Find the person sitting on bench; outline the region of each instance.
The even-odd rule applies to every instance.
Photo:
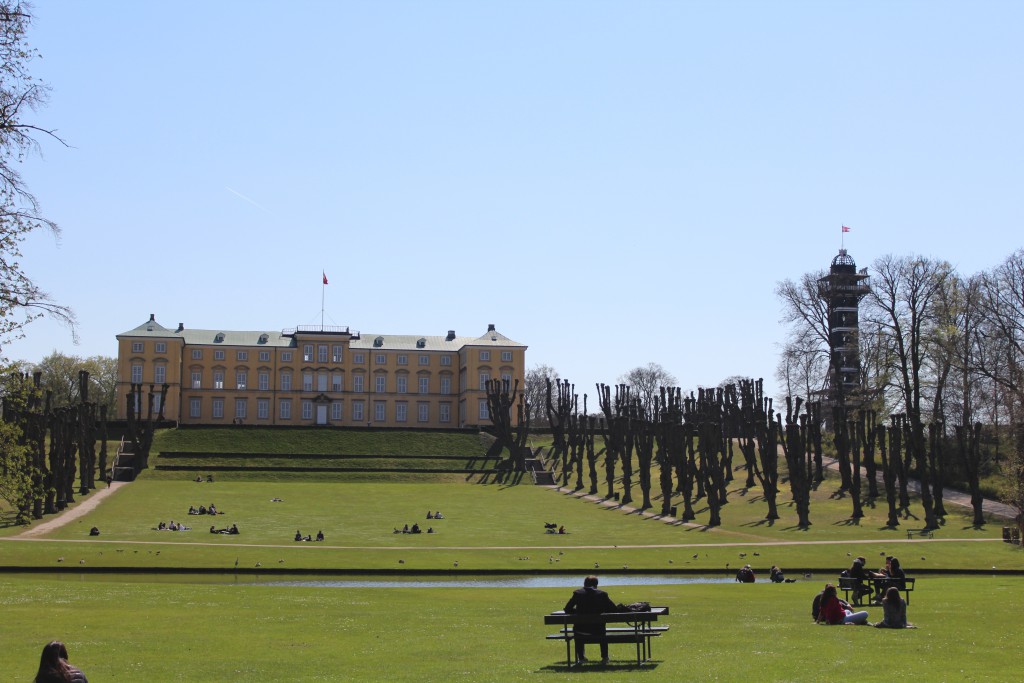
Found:
[[[564,612],[568,614],[596,615],[617,610],[616,606],[605,592],[597,588],[599,582],[597,576],[591,575],[585,578],[583,588],[576,589],[564,608]],[[576,663],[586,662],[584,641],[587,636],[604,636],[606,632],[605,624],[601,623],[594,624],[573,624],[575,647]],[[601,664],[607,664],[609,660],[607,641],[600,642],[602,660]]]

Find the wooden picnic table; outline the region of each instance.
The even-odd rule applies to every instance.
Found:
[[[653,626],[660,616],[669,615],[669,607],[651,607],[649,611],[633,611],[597,614],[566,613],[562,610],[545,615],[544,620],[545,625],[558,625],[563,626],[559,633],[546,636],[550,640],[564,640],[566,647],[567,666],[572,666],[573,660],[570,646],[575,638],[582,638],[585,643],[634,643],[636,648],[638,666],[651,659],[651,639],[660,635],[667,630],[668,626]],[[586,624],[624,624],[624,627],[607,627],[605,636],[573,633],[573,626]]]

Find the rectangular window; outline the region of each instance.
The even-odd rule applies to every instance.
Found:
[[[197,398],[190,398],[190,418],[201,418],[201,399]]]
[[[193,349],[191,352],[191,356],[193,360],[201,360],[203,356],[203,352],[202,349]]]
[[[451,419],[451,405],[448,403],[440,403],[439,406],[439,421],[442,423],[449,423]]]
[[[429,404],[426,402],[420,402],[417,404],[418,418],[418,422],[427,422],[429,419]]]
[[[216,419],[220,419],[224,417],[224,399],[220,398],[214,398],[212,404],[212,417]]]
[[[399,354],[397,357],[397,364],[400,365],[408,365],[408,356],[403,354]]]
[[[396,387],[397,393],[403,394],[407,393],[407,388],[408,380],[407,376],[403,375],[398,375],[396,378]]]
[[[357,374],[353,376],[353,392],[360,393],[364,391],[364,376],[361,374]]]
[[[487,390],[487,384],[490,379],[489,373],[485,373],[481,372],[479,376],[479,388],[482,392]]]
[[[197,389],[201,388],[202,371],[193,371],[191,374],[191,385],[193,389]]]
[[[136,364],[131,366],[131,383],[138,384],[142,383],[143,379],[143,365]]]
[[[489,418],[488,402],[485,400],[480,400],[478,403],[478,416],[480,420],[488,420]]]
[[[421,354],[418,359],[419,366],[429,366],[429,355]]]
[[[361,353],[355,353],[353,357],[353,362],[356,364],[361,364],[365,363],[365,354]]]
[[[318,345],[318,362],[322,363],[326,363],[328,360],[328,345]]]
[[[280,401],[279,406],[280,419],[284,420],[291,420],[291,400],[286,399]]]
[[[281,391],[291,391],[292,387],[292,376],[291,372],[281,372]]]
[[[144,350],[144,342],[132,342],[132,353],[142,353]]]
[[[429,377],[418,377],[419,393],[421,394],[425,394],[429,393]]]
[[[257,419],[265,420],[269,418],[269,399],[257,399]]]
[[[440,393],[444,395],[451,395],[451,376],[442,376],[441,379],[441,389]]]
[[[155,353],[159,354],[163,354],[167,352],[167,346],[165,342],[155,342]]]
[[[248,361],[248,351],[236,351],[236,361]]]
[[[214,388],[219,390],[224,388],[224,372],[221,370],[214,370]]]
[[[242,419],[247,418],[247,399],[235,399],[235,418]]]
[[[512,382],[512,378],[510,374],[502,374],[501,379],[502,379],[503,389],[506,391],[511,391]]]
[[[317,390],[321,392],[326,392],[328,389],[328,381],[329,377],[326,372],[320,372],[317,376]]]
[[[501,351],[501,360],[504,362],[512,362],[512,351]]]
[[[270,362],[270,351],[259,351],[258,357],[260,362]]]
[[[361,422],[364,418],[364,406],[363,401],[352,401],[352,420],[356,422]]]
[[[331,419],[336,421],[340,421],[343,417],[343,413],[342,409],[343,403],[341,402],[333,402],[331,405]]]
[[[480,350],[480,361],[484,362],[489,361],[490,361],[490,351],[486,350],[482,350],[481,352]]]
[[[341,363],[343,358],[343,346],[339,345],[334,345],[332,348],[332,362],[337,363]]]
[[[214,360],[221,361],[225,360],[225,352],[222,350],[215,350],[214,353]]]
[[[161,408],[161,395],[153,392],[153,415],[155,416],[160,414]]]
[[[303,391],[313,391],[313,377],[312,373],[303,373]]]
[[[247,385],[247,371],[236,371],[236,388],[239,390],[245,390]]]
[[[450,355],[442,355],[439,363],[443,366],[452,366],[452,360]]]
[[[397,422],[407,422],[407,402],[397,402],[395,408],[396,406],[396,411],[395,416]]]
[[[339,373],[335,373],[332,377],[332,392],[339,392],[343,391],[343,375]]]
[[[269,391],[269,373],[265,372],[259,372],[258,375],[258,389],[261,391]]]
[[[281,361],[284,362],[291,362],[292,360],[292,353],[291,351],[281,352]]]
[[[374,404],[374,417],[375,421],[380,422],[384,422],[386,413],[386,403],[383,401],[376,401]]]
[[[386,390],[386,375],[378,375],[375,379],[375,389],[376,393],[384,393]]]
[[[375,363],[378,365],[386,365],[386,354],[376,354],[375,359]]]
[[[304,345],[303,350],[303,362],[313,362],[313,345],[309,344],[310,345]]]
[[[157,384],[164,384],[166,381],[166,366],[161,364],[154,366],[154,382]]]
[[[313,405],[311,401],[302,401],[302,420],[308,420],[312,419],[313,409]]]

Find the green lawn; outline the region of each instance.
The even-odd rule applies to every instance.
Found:
[[[94,681],[484,681],[577,680],[654,681],[836,681],[853,677],[860,681],[1008,681],[1018,677],[1022,577],[929,578],[920,582],[907,611],[917,630],[892,631],[862,627],[815,627],[809,616],[810,599],[820,588],[819,580],[785,585],[755,584],[608,587],[616,602],[643,600],[670,606],[669,632],[654,643],[654,664],[638,671],[630,662],[631,646],[612,646],[612,666],[589,665],[581,672],[565,671],[563,645],[543,640],[555,628],[543,626],[541,615],[564,605],[569,589],[419,588],[329,588],[107,581],[0,576],[0,597],[5,617],[0,623],[0,668],[6,680],[31,680],[43,643],[57,637],[67,642],[71,658]]]

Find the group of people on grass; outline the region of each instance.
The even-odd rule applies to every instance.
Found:
[[[194,506],[190,505],[188,512],[189,515],[204,515],[208,514],[210,515],[225,514],[217,510],[215,504],[211,503],[209,507],[201,505],[197,508]]]
[[[411,527],[406,523],[401,530],[396,527],[392,530],[394,534],[419,534],[424,533],[418,523],[414,523]],[[425,533],[431,534],[435,533],[433,527],[429,527]]]
[[[850,604],[839,598],[837,587],[829,582],[812,603],[812,615],[817,623],[832,625],[845,624],[873,625],[879,628],[916,628],[907,621],[906,602],[899,592],[905,588],[906,576],[897,557],[887,556],[884,567],[877,571],[866,570],[866,558],[858,557],[854,559],[850,568],[842,573],[842,577],[855,579],[853,590],[856,601],[874,592],[870,604],[883,607],[883,619],[875,624],[871,624],[867,610],[854,611]]]
[[[205,481],[208,483],[213,483],[214,479],[212,474],[208,474]],[[201,484],[204,481],[201,475],[197,475],[194,481]]]
[[[293,540],[296,542],[311,542],[315,539],[310,535],[303,536],[300,530],[297,530]],[[315,538],[316,542],[320,542],[324,541],[324,535],[321,529],[317,534]]]
[[[240,532],[236,524],[233,524],[229,527],[220,529],[216,529],[214,524],[210,526],[209,533],[215,534],[238,535]]]
[[[552,534],[565,535],[567,532],[564,526],[560,526],[555,523],[544,523],[545,533]]]
[[[174,531],[187,531],[191,530],[191,527],[177,523],[172,519],[169,524],[162,521],[158,523],[156,530],[161,531],[165,530]]]
[[[437,511],[433,514],[428,510],[426,517],[428,519],[445,519],[441,512]]]

